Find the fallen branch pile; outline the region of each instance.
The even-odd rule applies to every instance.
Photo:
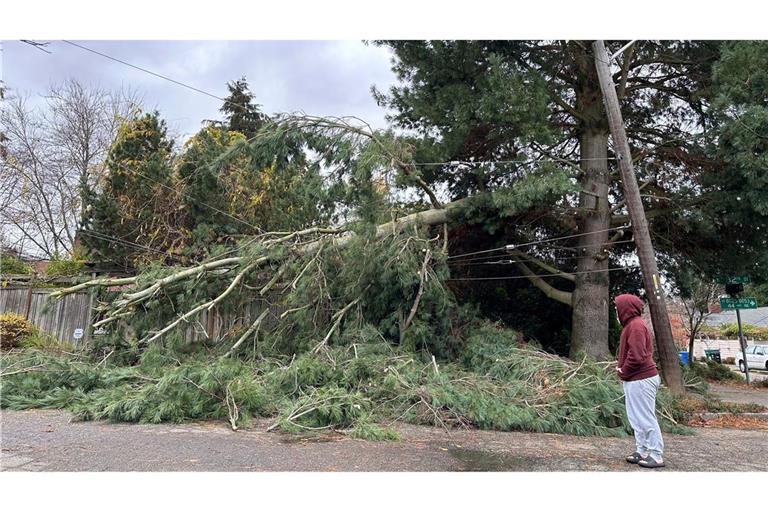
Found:
[[[235,428],[248,424],[252,417],[275,417],[271,428],[289,432],[330,429],[373,439],[395,439],[396,433],[387,427],[397,421],[440,426],[623,437],[629,432],[620,384],[605,365],[588,361],[572,362],[519,343],[513,333],[488,324],[474,329],[458,363],[436,363],[431,357],[398,349],[380,340],[380,335],[371,328],[364,329],[358,342],[345,347],[329,347],[321,353],[308,352],[292,358],[276,357],[247,361],[232,358],[212,360],[203,351],[181,359],[158,344],[148,348],[134,366],[102,365],[74,358],[29,351],[2,357],[2,371],[13,368],[2,380],[2,408],[24,409],[33,407],[69,409],[79,419],[142,422],[176,422],[205,419],[225,419]],[[663,418],[673,413],[671,398],[662,392],[658,405]],[[671,422],[662,419],[665,429],[682,430]],[[30,368],[30,372],[19,372],[20,367]]]

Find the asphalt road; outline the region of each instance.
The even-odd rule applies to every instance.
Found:
[[[249,429],[233,432],[222,422],[170,425],[111,424],[99,422],[70,423],[68,412],[48,410],[13,411],[3,410],[1,418],[0,468],[4,471],[640,471],[768,471],[768,431],[700,428],[695,436],[665,435],[667,468],[656,470],[642,469],[624,462],[624,456],[633,451],[632,439],[581,437],[550,434],[510,433],[467,430],[446,432],[441,429],[401,424],[395,425],[403,440],[392,442],[374,442],[350,439],[340,435],[324,435],[313,438],[302,438],[264,432],[268,422],[259,422]]]

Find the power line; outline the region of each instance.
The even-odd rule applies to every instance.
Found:
[[[65,43],[81,49],[162,79],[226,103],[236,106],[241,109],[246,110],[243,106],[216,95],[153,71],[130,63],[80,44],[67,40],[61,40]],[[446,162],[430,162],[414,163],[415,166],[458,165],[501,164],[506,163],[519,164],[543,162],[549,161],[546,159],[535,159],[526,161],[514,160],[480,161],[465,161],[457,160]],[[198,200],[198,203],[241,223],[259,231],[259,228],[246,221]],[[570,161],[571,163],[579,161],[597,161],[616,160],[616,157],[603,157],[599,158],[584,158]],[[582,234],[563,237],[517,245],[513,247],[526,246],[555,240],[571,238]],[[176,190],[154,180],[134,169],[137,174],[172,191]],[[494,251],[493,250],[449,256],[448,259]],[[182,192],[187,198],[189,196]],[[503,249],[510,247],[506,245]],[[558,161],[556,158],[551,161]],[[596,233],[601,231],[593,231]]]
[[[246,110],[242,105],[237,104],[213,94],[195,87],[144,68],[132,64],[98,51],[68,40],[61,40],[65,43],[114,61],[173,83],[202,94]],[[196,199],[196,202],[232,219],[242,223],[258,231],[262,231],[259,228],[248,222]],[[177,190],[154,180],[134,169],[131,170],[147,179],[172,191]],[[183,192],[182,193],[185,197],[192,198]]]
[[[410,165],[417,166],[468,165],[495,164],[525,164],[546,162],[550,161],[555,162],[562,162],[575,163],[583,161],[601,161],[616,160],[616,157],[603,157],[599,158],[584,158],[571,160],[551,158],[547,158],[524,160],[475,160],[469,161],[455,160],[440,162],[427,162],[413,163]]]
[[[609,228],[570,235],[556,237],[519,244],[507,244],[507,245],[491,249],[449,256],[448,260],[461,257],[488,253],[503,250],[510,250],[554,241],[567,239],[598,233],[630,228],[630,226],[620,226],[622,227]]]
[[[447,279],[447,281],[469,281],[494,280],[528,279],[532,277],[555,277],[562,276],[564,273],[551,273],[549,274],[537,274],[518,276],[490,277],[484,277],[452,278]],[[639,265],[631,265],[624,267],[616,267],[605,269],[584,271],[566,272],[571,275],[577,274],[585,274],[601,272],[620,271],[625,271],[634,268],[639,268]]]
[[[53,53],[51,52],[45,48],[45,47],[50,43],[46,42],[43,43],[31,40],[20,40],[21,42],[29,45],[35,48],[48,54],[49,54]]]
[[[127,66],[191,90],[234,106],[247,112],[247,110],[244,106],[230,101],[214,94],[161,74],[142,67],[74,42],[66,40],[61,41],[81,49]],[[587,158],[568,160],[559,160],[554,158],[546,159],[514,160],[474,161],[469,161],[455,160],[443,162],[431,162],[411,163],[414,166],[469,165],[496,164],[516,164],[520,165],[532,163],[539,163],[548,161],[573,163],[585,161],[601,161],[616,160],[616,157],[603,157],[599,158]]]
[[[89,52],[119,63],[170,82],[188,89],[218,100],[238,108],[247,113],[251,112],[243,105],[239,104],[206,91],[150,70],[130,63],[104,53],[74,42],[67,40],[61,40],[63,42]]]
[[[144,249],[167,256],[174,258],[174,256],[169,254],[165,251],[160,250],[152,247],[112,236],[104,233],[86,229],[80,229],[79,232],[87,236],[109,242],[123,245],[127,247]]]
[[[170,82],[188,89],[205,95],[210,97],[236,106],[245,110],[243,106],[229,101],[216,95],[174,79],[136,65],[130,63],[74,42],[67,40],[61,40],[63,42],[89,52],[119,63]]]
[[[634,239],[621,241],[601,243],[597,244],[587,244],[578,246],[557,248],[548,248],[549,251],[556,251],[573,250],[591,247],[600,247],[607,244],[611,246],[623,244],[634,243]],[[468,264],[485,260],[498,258],[503,255],[493,255],[476,258],[470,258],[448,262],[450,264]],[[553,258],[559,260],[576,259],[580,258],[577,256],[571,256],[565,257],[553,256]]]

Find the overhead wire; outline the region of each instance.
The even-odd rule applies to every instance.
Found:
[[[570,247],[547,248],[546,251],[570,251],[583,248],[594,247],[599,247],[607,245],[610,247],[623,244],[634,243],[634,239],[626,240],[614,242],[609,242],[594,244],[588,244]],[[447,263],[456,265],[465,264],[470,264],[476,262],[502,257],[499,253],[494,255],[484,256],[476,258],[468,258],[455,261],[450,261]],[[577,256],[553,256],[554,259],[560,260],[577,259],[581,257]]]
[[[211,93],[180,81],[142,67],[130,63],[80,44],[67,40],[62,40],[62,42],[113,61],[162,79],[196,92],[224,102],[236,106],[245,110],[243,106]]]
[[[79,232],[87,236],[103,240],[108,242],[126,246],[127,247],[144,249],[153,252],[174,258],[176,257],[167,252],[152,247],[127,240],[96,231],[87,229],[80,229]]]
[[[517,249],[521,247],[525,247],[555,241],[563,240],[587,235],[624,229],[627,229],[631,226],[620,226],[622,227],[608,228],[569,235],[555,237],[518,244],[508,244],[496,248],[459,254],[450,256],[445,259],[449,260],[466,256],[470,256],[480,254],[484,254],[504,250]]]
[[[565,274],[573,275],[578,274],[585,274],[603,272],[620,271],[624,271],[635,268],[639,268],[641,265],[631,265],[623,267],[616,267],[605,269],[569,272],[525,275],[494,277],[477,277],[455,278],[448,278],[447,281],[470,281],[493,280],[527,279],[534,277],[561,277]]]

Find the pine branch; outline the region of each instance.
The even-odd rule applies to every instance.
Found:
[[[567,305],[572,306],[572,293],[563,291],[556,288],[546,282],[541,278],[536,276],[523,262],[516,262],[516,264],[523,274],[528,278],[531,283],[542,291],[547,297]]]
[[[235,352],[241,345],[248,338],[253,335],[258,335],[258,332],[265,317],[266,317],[270,310],[267,307],[246,331],[237,341],[230,349],[226,354],[221,357],[221,359],[225,359],[235,353]]]
[[[225,291],[215,298],[205,303],[199,305],[178,318],[173,322],[169,324],[151,337],[142,339],[139,343],[149,343],[157,339],[174,328],[180,323],[205,310],[209,311],[228,296],[251,270],[257,266],[259,262],[267,260],[261,257],[260,259],[244,268],[233,280]]]
[[[405,322],[400,329],[400,343],[402,346],[405,333],[410,325],[417,311],[423,292],[425,283],[428,277],[427,274],[428,265],[431,258],[431,251],[427,248],[424,261],[419,275],[420,281],[419,288],[415,299],[408,316]]]
[[[573,282],[575,282],[575,275],[565,272],[542,261],[522,251],[515,249],[509,251],[510,254],[523,258],[550,273],[554,274],[558,274],[558,276]]]

